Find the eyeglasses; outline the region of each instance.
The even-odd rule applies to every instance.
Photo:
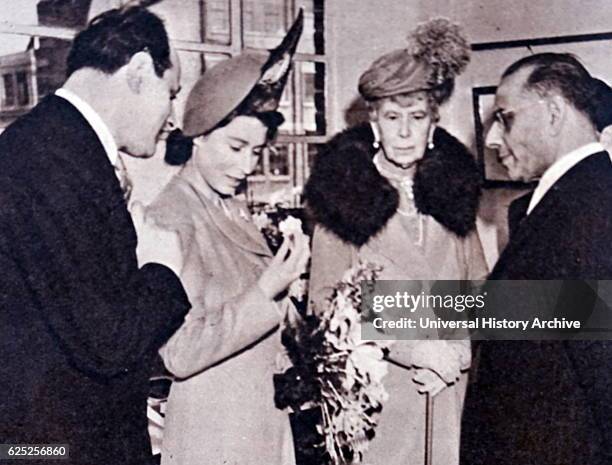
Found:
[[[510,131],[515,117],[518,112],[539,104],[544,103],[544,100],[539,100],[514,109],[507,110],[499,109],[493,113],[493,117],[494,121],[498,123],[503,127],[504,131]]]

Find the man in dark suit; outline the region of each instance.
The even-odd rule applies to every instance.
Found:
[[[159,348],[180,325],[190,305],[176,274],[166,266],[149,261],[151,240],[138,241],[121,186],[124,176],[117,149],[137,157],[153,155],[157,137],[172,111],[172,100],[178,91],[180,67],[161,20],[143,8],[133,7],[103,13],[75,38],[68,60],[68,79],[62,89],[46,98],[30,112],[7,128],[0,137],[0,268],[3,280],[0,295],[0,443],[69,444],[71,464],[144,464],[151,454],[147,431],[146,404],[150,363]],[[180,268],[180,263],[168,261],[170,268]]]
[[[494,123],[487,137],[487,144],[497,150],[512,179],[538,183],[535,190],[514,202],[510,209],[510,240],[490,276],[490,280],[612,280],[612,163],[609,155],[598,142],[592,111],[593,80],[586,69],[570,54],[542,53],[523,58],[506,69],[496,93]],[[462,430],[462,465],[504,464],[539,465],[602,465],[612,463],[612,344],[608,341],[487,341],[481,343],[465,402]],[[570,307],[564,297],[547,303],[562,306],[580,316],[587,316],[594,304],[583,299]],[[507,296],[519,309],[524,303],[519,296]],[[545,303],[547,296],[535,296]]]

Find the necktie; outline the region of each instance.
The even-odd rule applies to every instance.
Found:
[[[132,189],[132,184],[130,180],[124,163],[121,157],[117,155],[117,159],[115,165],[114,164],[115,173],[119,181],[122,192],[126,202],[128,204]]]

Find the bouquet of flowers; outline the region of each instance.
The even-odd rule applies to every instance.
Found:
[[[387,363],[382,359],[389,341],[365,341],[361,339],[360,320],[360,309],[362,296],[361,281],[374,281],[381,269],[369,263],[361,263],[347,272],[336,286],[326,308],[317,309],[296,325],[285,329],[283,335],[283,342],[292,365],[277,381],[277,404],[279,408],[291,407],[295,411],[306,406],[319,405],[322,412],[321,421],[317,428],[322,438],[320,447],[324,447],[329,463],[338,464],[359,463],[372,438],[383,403],[388,396],[381,381],[387,372]]]

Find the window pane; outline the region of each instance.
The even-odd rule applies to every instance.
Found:
[[[301,6],[304,10],[304,31],[297,52],[315,54],[325,54],[324,39],[324,0],[296,0],[296,12]]]
[[[16,73],[17,100],[17,104],[21,106],[27,105],[29,102],[29,75],[24,71]]]
[[[324,63],[306,62],[296,62],[291,80],[287,86],[281,100],[279,110],[285,117],[285,123],[280,127],[281,133],[303,135],[324,135],[326,130],[325,111],[325,67]]]
[[[3,103],[2,101],[4,107],[11,107],[15,105],[16,99],[16,95],[14,85],[14,77],[12,73],[3,75],[4,94]]]
[[[298,0],[294,11],[291,6],[294,1],[284,0],[242,0],[243,39],[246,47],[271,49],[275,47],[280,43],[288,28],[294,20],[300,6],[304,8],[304,31],[297,49],[299,53],[317,53],[322,54],[324,50],[323,43],[323,0]]]
[[[284,144],[277,144],[273,150],[268,151],[269,160],[269,164],[268,173],[273,176],[290,175],[290,164],[289,159],[290,153],[289,146]]]
[[[303,62],[300,65],[300,71],[301,84],[300,82],[303,112],[303,126],[306,134],[324,134],[326,130],[325,113],[325,67],[323,63]]]
[[[294,187],[294,164],[296,149],[296,145],[291,143],[285,144],[276,144],[274,150],[266,150],[260,160],[255,172],[249,177],[247,193],[247,197],[251,203],[259,204],[266,203],[273,205],[281,205],[285,207],[293,207],[297,198]]]
[[[245,46],[255,48],[274,48],[282,39],[286,30],[287,15],[286,14],[286,0],[242,0],[243,38]]]
[[[230,45],[231,39],[230,10],[230,0],[203,0],[202,12],[203,22],[203,29],[202,40],[207,43]]]
[[[292,144],[277,144],[271,149],[265,150],[260,158],[252,176],[264,176],[268,178],[275,176],[285,176],[290,175],[292,163],[290,161],[293,151]]]

